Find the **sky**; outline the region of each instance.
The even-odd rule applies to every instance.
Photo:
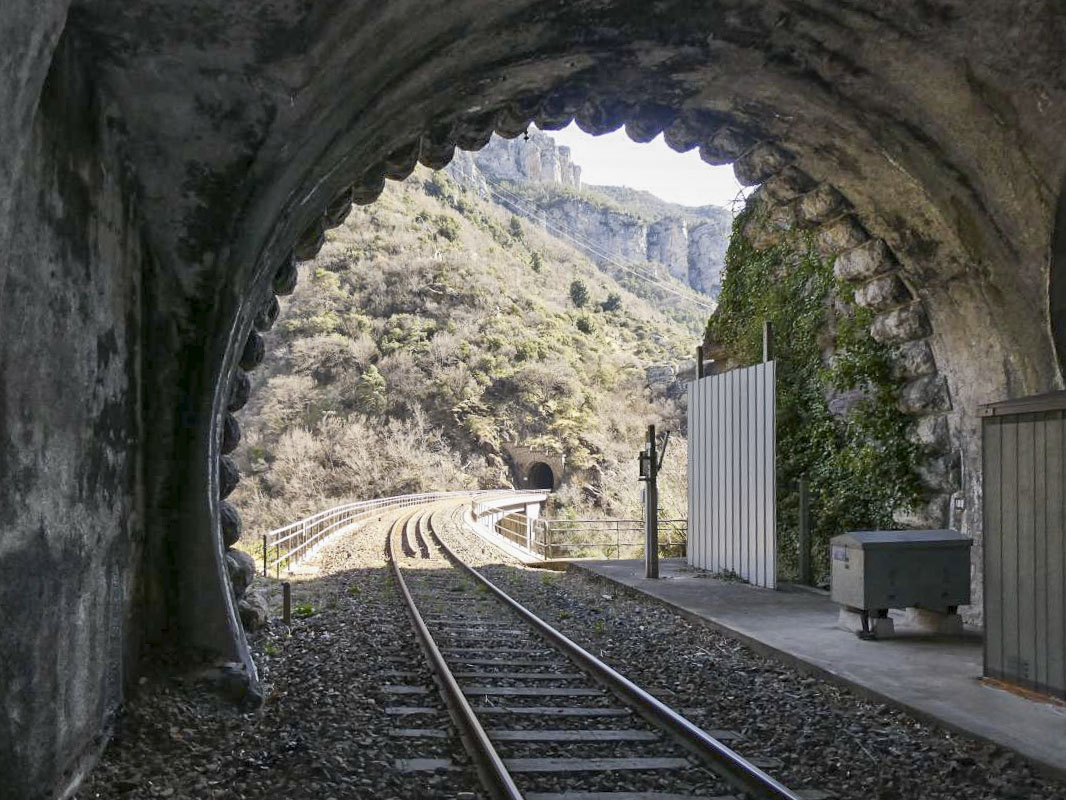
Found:
[[[545,132],[554,138],[557,144],[571,147],[571,159],[581,167],[582,184],[614,185],[646,190],[664,200],[690,206],[714,204],[729,208],[742,188],[735,178],[731,165],[711,166],[700,160],[698,149],[678,154],[666,145],[661,134],[649,144],[638,144],[629,139],[623,128],[609,134],[594,136],[584,133],[574,122],[567,129]]]

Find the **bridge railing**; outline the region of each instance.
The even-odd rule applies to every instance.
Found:
[[[505,495],[519,493],[514,490],[494,490],[448,491],[400,495],[348,503],[318,512],[305,518],[263,534],[261,544],[262,574],[266,576],[272,568],[279,576],[283,563],[288,570],[295,564],[306,558],[330,536],[343,530],[356,522],[378,514],[386,510],[406,507],[451,497],[476,497],[496,494]]]

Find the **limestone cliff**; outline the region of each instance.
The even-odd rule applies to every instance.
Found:
[[[570,241],[599,263],[615,262],[646,267],[654,274],[668,274],[697,291],[716,297],[721,285],[721,273],[732,217],[728,210],[717,206],[689,207],[666,202],[646,192],[611,186],[582,186],[580,167],[571,160],[570,150],[540,131],[532,130],[528,136],[509,140],[494,136],[486,147],[475,153],[458,152],[449,169],[454,178],[521,215],[539,220],[553,233]]]

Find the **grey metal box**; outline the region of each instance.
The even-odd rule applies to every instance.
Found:
[[[871,611],[879,609],[917,607],[933,610],[942,610],[970,603],[970,554],[971,540],[952,530],[910,530],[906,531],[862,531],[846,533],[832,538],[831,597],[836,602],[855,609]]]

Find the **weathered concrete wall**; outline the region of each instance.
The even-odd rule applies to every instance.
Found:
[[[929,320],[931,348],[951,402],[952,442],[977,465],[976,404],[1062,386],[1048,303],[1050,237],[1066,164],[1061,132],[1066,128],[1066,17],[1052,0],[1017,7],[993,0],[821,4],[757,0],[636,2],[509,0],[292,2],[224,3],[219,0],[11,0],[0,22],[0,322],[2,363],[0,549],[5,620],[14,602],[22,612],[4,636],[4,709],[0,777],[15,798],[63,787],[65,770],[88,750],[117,698],[124,660],[136,647],[136,632],[206,658],[239,662],[252,689],[256,682],[226,579],[223,553],[240,528],[223,501],[236,478],[226,455],[247,375],[262,356],[255,326],[269,326],[274,293],[288,290],[292,260],[315,253],[324,227],[342,218],[350,202],[372,202],[386,177],[404,177],[417,161],[441,168],[457,146],[476,150],[495,131],[518,136],[532,118],[549,131],[571,122],[600,133],[622,125],[639,142],[663,132],[671,147],[699,150],[712,163],[735,161],[737,174],[751,184],[779,175],[840,190],[862,235],[883,240]],[[970,479],[966,514],[979,519],[976,484]]]
[[[37,108],[4,201],[11,206],[0,283],[0,628],[0,784],[5,797],[33,797],[76,780],[94,754],[119,700],[140,640],[139,592],[145,527],[141,476],[143,435],[141,414],[142,276],[147,268],[134,191],[117,150],[122,139],[109,135],[106,110],[88,82],[73,43],[67,38],[58,44]]]

